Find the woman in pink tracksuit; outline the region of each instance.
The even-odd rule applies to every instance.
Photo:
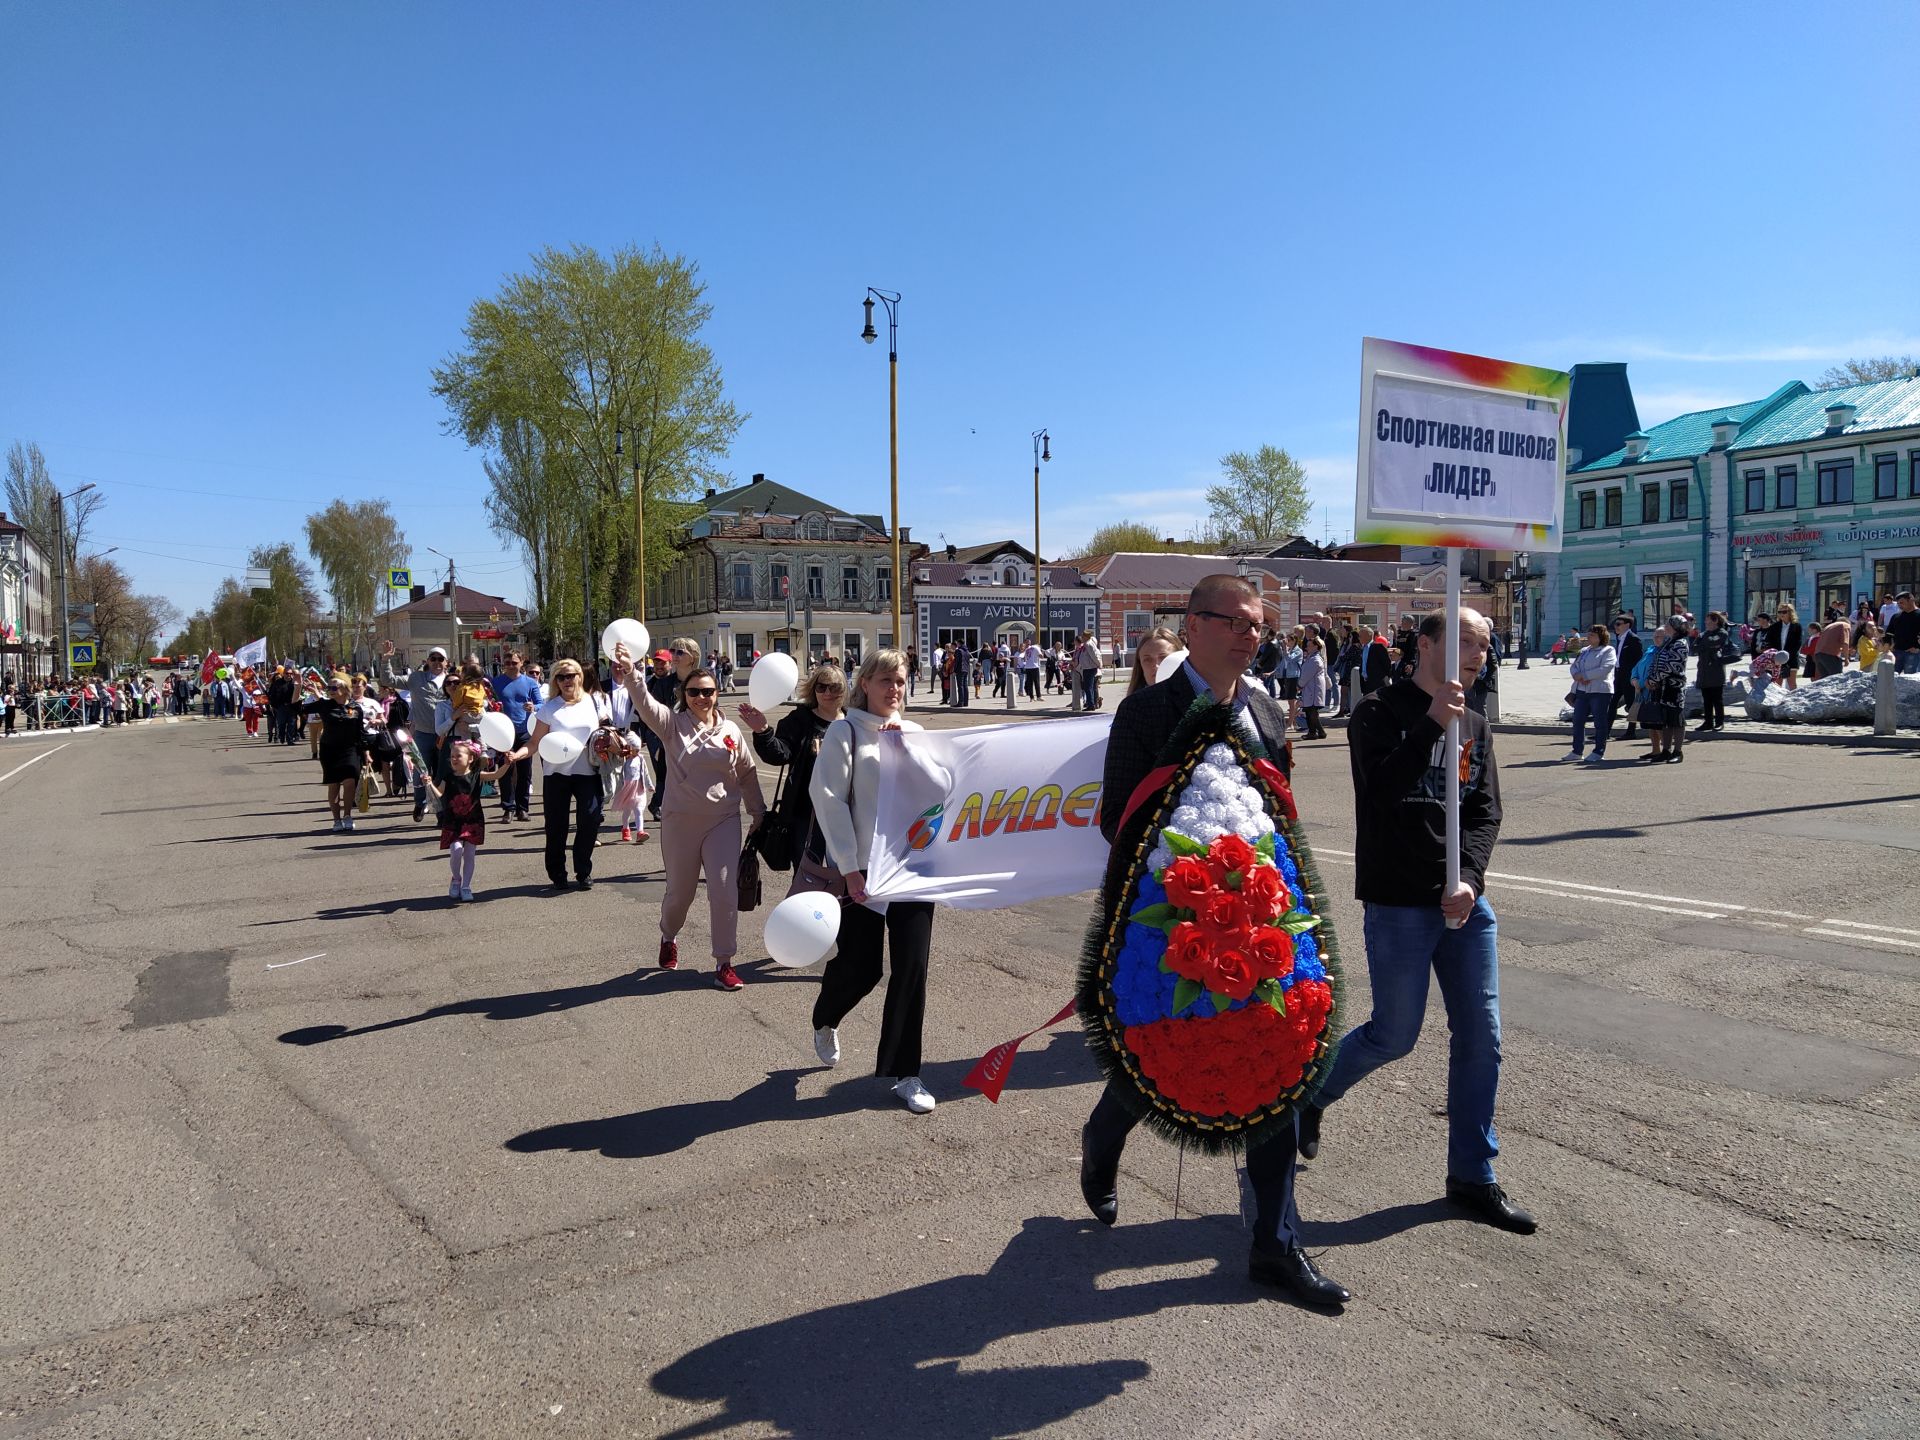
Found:
[[[717,700],[718,682],[711,670],[696,666],[682,680],[678,709],[670,709],[650,694],[640,676],[630,669],[625,683],[637,717],[662,740],[665,756],[662,848],[667,884],[661,907],[659,965],[666,970],[678,968],[677,935],[685,920],[703,871],[707,884],[716,986],[737,991],[744,984],[731,963],[737,949],[737,866],[743,843],[742,802],[752,819],[744,833],[751,834],[763,820],[765,805],[747,736],[723,714]]]

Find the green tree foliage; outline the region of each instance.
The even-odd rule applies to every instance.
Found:
[[[230,576],[223,580],[207,613],[214,648],[225,654],[256,638],[265,637],[272,656],[300,656],[307,648],[306,637],[319,605],[312,566],[300,558],[291,542],[257,546],[249,553],[249,566],[268,571],[269,587],[255,593]]]
[[[388,567],[406,564],[406,542],[384,499],[347,502],[336,498],[322,511],[308,517],[304,525],[308,547],[325,579],[335,607],[335,654],[343,656],[350,654],[362,639],[364,627],[371,624],[384,586]]]
[[[1920,362],[1910,355],[1850,359],[1825,371],[1814,384],[1816,390],[1836,389],[1859,384],[1911,377],[1920,372]]]
[[[696,266],[679,256],[627,247],[607,257],[588,247],[537,252],[528,273],[510,276],[496,296],[475,302],[468,313],[464,347],[433,371],[433,391],[447,407],[447,430],[490,452],[490,511],[497,530],[541,557],[534,591],[549,633],[578,634],[580,588],[565,581],[585,571],[597,617],[628,612],[634,591],[633,488],[637,477],[647,507],[645,573],[656,576],[670,560],[673,529],[685,512],[674,504],[726,479],[718,467],[745,416],[726,399],[720,368],[699,335],[711,313]]]
[[[1206,496],[1211,527],[1224,539],[1254,541],[1278,538],[1302,533],[1311,516],[1311,501],[1306,489],[1304,468],[1283,449],[1265,444],[1252,454],[1236,451],[1221,457],[1222,483],[1209,487]]]
[[[1166,541],[1170,538],[1144,522],[1125,520],[1103,526],[1094,532],[1079,552],[1086,557],[1124,552],[1158,552],[1167,548]]]

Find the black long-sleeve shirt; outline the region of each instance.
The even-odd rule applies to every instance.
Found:
[[[1364,902],[1402,906],[1438,906],[1445,886],[1446,824],[1446,731],[1427,714],[1432,699],[1412,681],[1401,680],[1360,701],[1347,730],[1356,802],[1356,897]],[[1491,736],[1485,717],[1469,709],[1461,722],[1468,767],[1461,789],[1461,876],[1481,895],[1501,820],[1501,804]]]
[[[752,734],[753,746],[759,758],[767,763],[791,767],[781,795],[780,811],[788,823],[796,847],[805,843],[812,816],[812,805],[809,788],[820,741],[830,723],[808,706],[792,710],[767,730]]]

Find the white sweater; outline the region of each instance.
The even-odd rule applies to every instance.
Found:
[[[840,872],[865,871],[873,844],[879,776],[879,748],[886,719],[867,710],[849,710],[829,726],[823,736],[809,786],[815,817],[825,841],[828,859]],[[943,794],[951,778],[948,772],[913,745],[901,740],[885,742],[901,745],[908,763]],[[923,730],[917,723],[903,718],[898,721],[899,730],[909,735]]]

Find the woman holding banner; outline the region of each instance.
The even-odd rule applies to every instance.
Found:
[[[893,1091],[911,1114],[928,1114],[936,1102],[919,1078],[933,907],[929,902],[869,901],[864,872],[872,848],[877,804],[878,753],[883,731],[919,732],[921,727],[900,714],[907,688],[906,658],[899,650],[878,649],[866,658],[853,683],[847,713],[826,728],[809,783],[815,825],[831,869],[801,861],[825,888],[846,896],[836,952],[827,963],[812,1018],[816,1054],[829,1067],[841,1058],[837,1025],[880,982],[884,950],[891,948],[891,968],[876,1055],[876,1074],[893,1080]],[[804,856],[813,857],[816,847],[810,834]]]

